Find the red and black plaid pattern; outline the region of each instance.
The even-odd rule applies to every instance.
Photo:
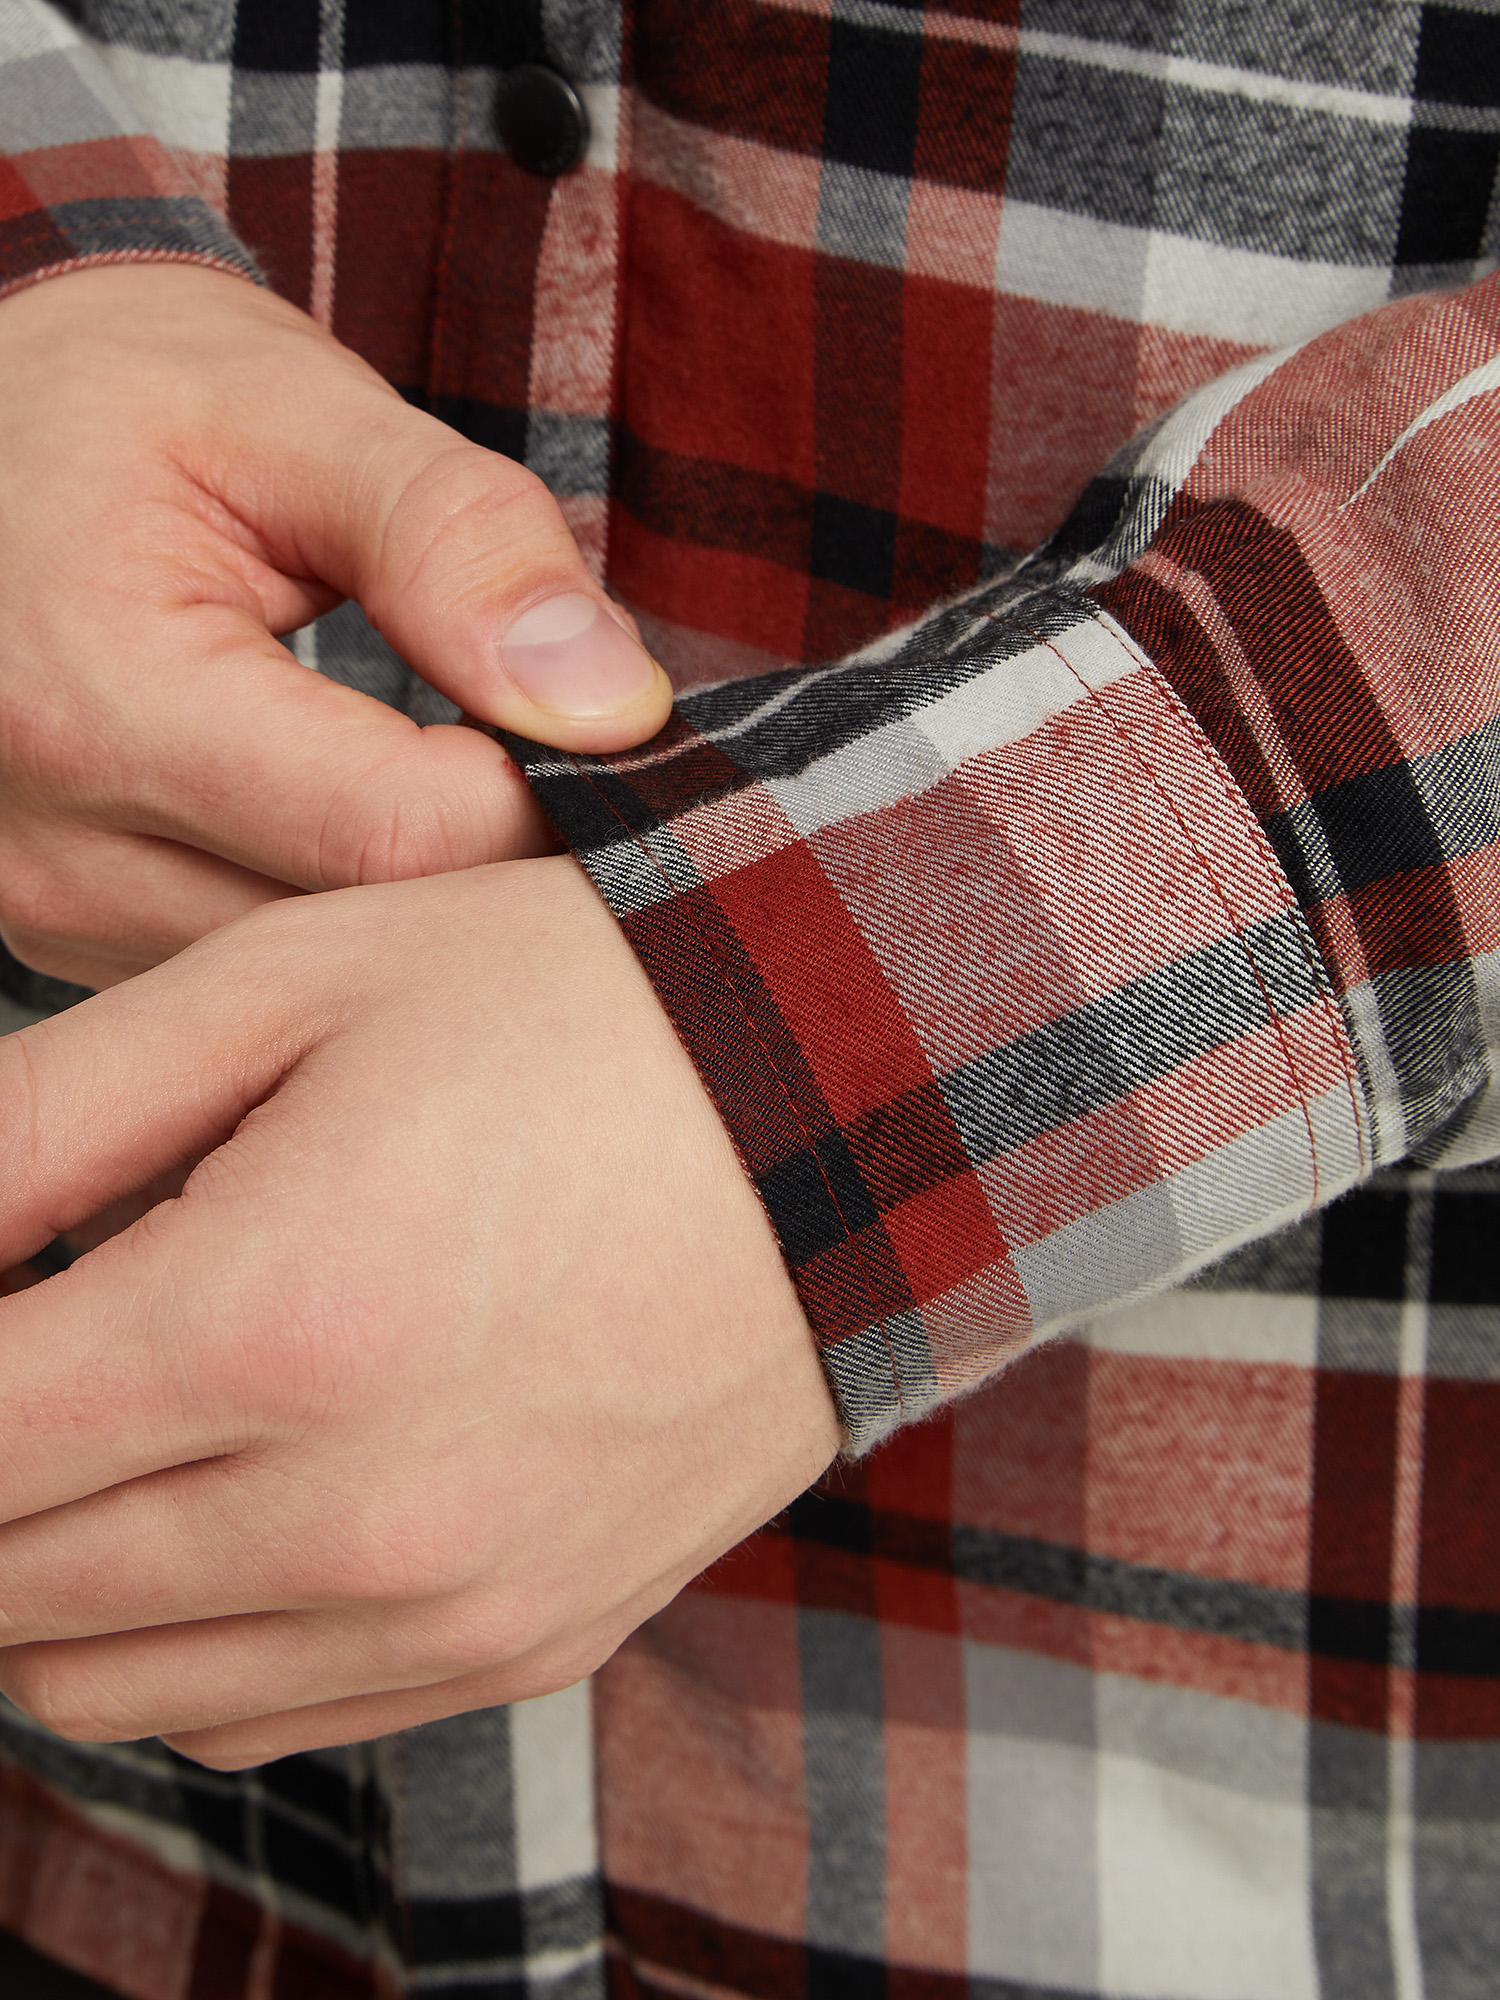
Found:
[[[1448,303],[1416,300],[1188,402],[1148,446],[1133,487],[1156,532],[1115,524],[1116,547],[1147,546],[1088,596],[1077,587],[1109,566],[1087,556],[1057,583],[992,585],[844,665],[737,682],[684,698],[674,731],[643,751],[592,761],[517,747],[550,809],[617,913],[674,1017],[767,1205],[860,1445],[994,1369],[1030,1337],[1161,1287],[1394,1158],[1484,1158],[1492,1148],[1492,959],[1500,934],[1492,789],[1500,686],[1490,550],[1496,545],[1496,299],[1489,283]],[[1378,562],[1391,581],[1375,603],[1364,584]]]
[[[1067,2000],[1083,1995],[1480,1996],[1493,1984],[1500,1912],[1494,1893],[1500,1660],[1495,1542],[1496,1174],[1390,1173],[1296,1228],[1230,1259],[1197,1285],[1042,1348],[997,1384],[834,1475],[633,1638],[599,1676],[601,1800],[616,1984],[621,1996],[725,1992],[767,2000],[886,1994],[918,2000]]]
[[[826,659],[996,569],[1054,529],[1101,462],[1186,393],[1254,349],[1302,338],[1391,296],[1484,267],[1496,157],[1491,18],[1482,10],[1376,6],[1347,21],[1279,4],[1250,18],[1210,0],[1151,9],[1055,0],[916,9],[789,0],[649,0],[649,4],[345,7],[305,0],[147,8],[125,0],[79,0],[66,11],[93,39],[80,45],[37,0],[11,0],[13,96],[49,100],[44,118],[12,119],[10,214],[0,284],[101,256],[168,253],[244,262],[225,221],[279,290],[311,310],[415,399],[542,472],[684,681],[787,658]],[[596,134],[585,169],[552,186],[520,171],[501,150],[490,114],[496,73],[533,56],[553,61],[585,89]],[[334,633],[325,666],[379,649]]]
[[[190,256],[265,276],[449,422],[534,466],[686,690],[671,734],[642,754],[577,765],[525,747],[535,780],[643,956],[774,1217],[857,1442],[881,1438],[640,1633],[598,1680],[593,1717],[613,1994],[1237,2000],[1489,1995],[1497,1952],[1493,1383],[1500,1379],[1492,1093],[1495,981],[1494,311],[1489,292],[1389,306],[1493,262],[1497,51],[1488,7],[1052,0],[920,8],[841,0],[343,6],[338,0],[2,1],[0,285],[115,256]],[[434,1991],[594,2000],[604,1979],[586,1697],[571,1695],[225,1780],[145,1746],[80,1752],[9,1716],[4,1922],[137,1995]],[[505,157],[490,114],[498,71],[549,60],[582,88],[594,135],[582,168],[549,185]],[[300,658],[430,720],[444,708],[347,606],[295,640]]]

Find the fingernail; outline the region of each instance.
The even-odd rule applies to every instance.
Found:
[[[647,692],[658,671],[652,659],[595,599],[578,591],[551,597],[525,610],[504,634],[500,647],[502,663],[513,680],[536,706],[573,717],[610,714],[630,706]]]

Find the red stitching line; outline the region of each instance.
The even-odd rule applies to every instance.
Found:
[[[855,1238],[819,1156],[814,1139],[802,1117],[774,1055],[750,1013],[748,1006],[709,936],[661,864],[573,755],[567,754],[576,775],[588,785],[595,796],[617,820],[663,882],[673,899],[683,904],[703,947],[714,958],[726,986],[739,1004],[747,1026],[759,1045],[817,1167],[866,1287],[873,1323],[879,1326],[888,1353],[899,1412],[904,1416],[906,1408],[894,1347],[886,1330],[886,1315],[877,1311],[877,1296]],[[832,1346],[838,1342],[819,1343]]]
[[[1123,726],[1112,714],[1098,690],[1091,688],[1058,648],[1023,622],[999,612],[988,614],[995,622],[1008,624],[1054,654],[1085,692],[1134,757],[1167,806],[1210,883],[1243,950],[1280,1041],[1290,1076],[1296,1087],[1309,1140],[1313,1185],[1309,1214],[1317,1205],[1319,1174],[1316,1143],[1309,1107],[1282,1023],[1227,896],[1167,790]],[[1139,662],[1142,656],[1127,647]]]
[[[1332,983],[1310,933],[1306,918],[1294,899],[1288,911],[1295,921],[1295,934],[1338,1055],[1354,1120],[1360,1167],[1373,1166],[1373,1148],[1367,1149],[1362,1101],[1349,1060],[1353,1050],[1332,994]],[[1241,794],[1217,749],[1159,669],[1119,621],[1115,621],[1127,651],[1155,679],[1185,726],[1199,738],[1227,799],[1274,876],[1283,876],[1282,867],[1254,813],[1238,813]],[[1186,598],[1174,590],[1173,595],[1187,610],[1210,646],[1214,646],[1213,637]]]
[[[0,298],[10,297],[54,277],[83,269],[143,263],[152,264],[178,263],[216,270],[235,276],[262,289],[270,289],[253,262],[240,262],[218,252],[155,249],[146,248],[92,253],[64,258],[19,274],[0,283]]]

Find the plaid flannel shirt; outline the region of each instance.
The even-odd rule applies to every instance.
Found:
[[[512,746],[642,958],[768,1207],[860,1452],[647,1625],[585,1689],[227,1778],[149,1744],[82,1750],[6,1715],[0,1920],[138,2000],[304,1993],[988,2000],[1481,2000],[1500,1978],[1500,1347],[1495,1060],[1500,932],[1500,297],[1495,280],[1500,25],[1490,5],[1202,0],[570,0],[367,0],[0,0],[0,280],[13,287],[110,257],[186,257],[265,277],[450,423],[535,467],[684,690],[663,738],[607,760]],[[541,58],[579,84],[593,133],[580,170],[545,182],[506,158],[490,120],[497,73]],[[299,657],[427,720],[448,712],[347,606],[295,639]]]

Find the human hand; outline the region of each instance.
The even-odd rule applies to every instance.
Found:
[[[176,1162],[212,1149],[172,1199],[50,1280],[0,1302],[0,1689],[55,1731],[85,1741],[163,1733],[186,1754],[226,1769],[558,1688],[582,1677],[688,1580],[808,1486],[838,1448],[838,1424],[811,1337],[759,1203],[691,1066],[626,942],[571,859],[550,858],[276,904],[206,939],[166,966],[0,1042],[0,1144],[9,1168],[0,1267]]]
[[[0,936],[36,969],[95,987],[117,982],[259,903],[294,892],[420,875],[548,850],[554,843],[519,774],[496,743],[471,728],[426,728],[303,668],[273,639],[353,596],[408,663],[474,717],[568,749],[612,750],[646,738],[666,720],[671,691],[590,578],[555,504],[534,476],[412,409],[371,370],[294,308],[236,277],[183,264],[136,264],[74,272],[0,301]],[[573,649],[522,640],[593,617]]]

